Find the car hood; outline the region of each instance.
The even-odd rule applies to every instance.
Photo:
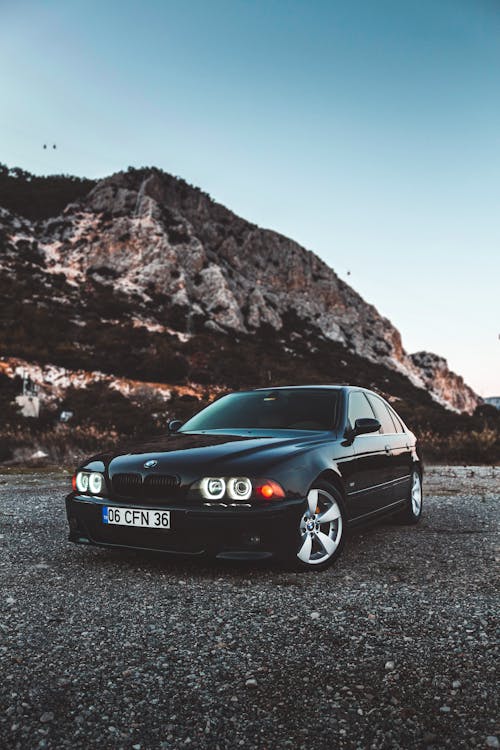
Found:
[[[181,475],[186,479],[200,474],[221,473],[228,471],[244,471],[249,474],[262,471],[268,463],[273,463],[296,453],[304,451],[325,439],[325,433],[288,431],[241,431],[229,433],[214,431],[199,433],[177,433],[160,437],[152,441],[95,456],[87,462],[86,466],[99,470],[99,464],[104,464],[103,469],[107,468],[111,475],[120,472],[140,472],[145,474],[148,470],[143,466],[147,461],[154,460],[158,462],[153,471]]]

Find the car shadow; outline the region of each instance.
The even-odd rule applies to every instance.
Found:
[[[137,570],[149,572],[156,572],[180,579],[186,577],[200,579],[208,579],[228,577],[243,581],[257,581],[267,579],[270,575],[283,585],[291,585],[301,578],[305,578],[316,572],[312,569],[297,570],[281,561],[270,558],[259,560],[235,560],[219,559],[207,556],[197,556],[189,557],[158,551],[123,549],[115,548],[77,547],[78,556],[87,555],[86,565],[98,568],[109,565],[132,571]],[[388,519],[367,526],[348,530],[346,548],[332,566],[323,571],[320,575],[342,576],[352,571],[352,563],[357,559],[359,551],[363,548],[363,557],[376,555],[376,550],[380,545],[380,533],[390,536],[397,526]]]

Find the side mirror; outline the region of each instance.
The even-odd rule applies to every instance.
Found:
[[[183,423],[179,420],[173,419],[175,420],[170,420],[168,423],[168,428],[169,432],[174,433],[178,431],[182,425]]]
[[[372,418],[359,418],[355,420],[354,431],[354,436],[359,435],[377,432],[381,428],[381,424],[378,419]]]
[[[347,428],[345,432],[343,445],[350,446],[354,441],[355,437],[359,435],[377,432],[381,426],[379,420],[372,418],[357,418],[353,428]]]

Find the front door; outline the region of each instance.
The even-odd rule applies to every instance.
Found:
[[[349,463],[349,476],[346,486],[349,517],[353,519],[372,513],[392,503],[392,475],[391,452],[384,435],[380,433],[355,436],[352,447],[353,455]],[[353,428],[356,420],[360,418],[378,418],[363,391],[351,391],[349,395],[348,412],[348,426]]]

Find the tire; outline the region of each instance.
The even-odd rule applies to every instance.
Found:
[[[290,566],[295,570],[317,572],[325,569],[331,565],[341,552],[344,542],[346,530],[346,518],[343,500],[341,492],[328,482],[317,480],[309,490],[306,506],[299,519],[299,525],[296,535],[291,544],[290,557]]]
[[[418,523],[421,517],[423,504],[422,482],[421,475],[418,469],[414,469],[412,473],[411,485],[408,497],[405,505],[402,510],[397,513],[395,519],[398,523],[403,524],[413,525]]]

